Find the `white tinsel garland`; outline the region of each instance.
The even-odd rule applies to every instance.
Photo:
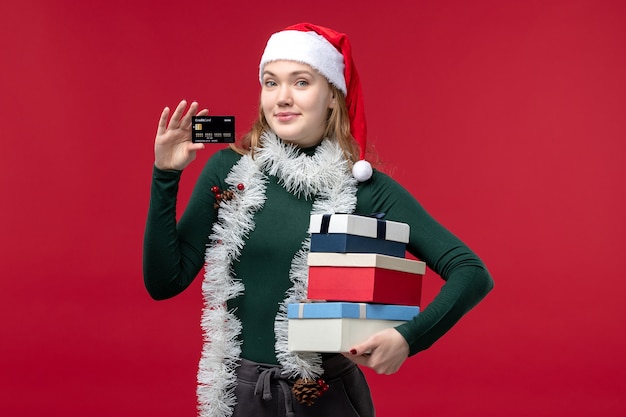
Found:
[[[242,183],[247,185],[245,189],[240,191],[237,200],[221,206],[210,239],[212,243],[206,252],[206,270],[202,288],[205,303],[201,324],[203,330],[204,342],[198,373],[198,384],[197,393],[200,415],[204,417],[227,417],[232,415],[232,410],[236,402],[234,391],[236,379],[235,370],[241,351],[238,336],[241,332],[241,323],[233,313],[227,310],[226,304],[228,300],[236,297],[244,291],[243,285],[232,273],[232,262],[238,258],[244,245],[244,239],[254,228],[253,215],[265,203],[265,177],[250,156],[245,156],[233,167],[225,181],[231,185]]]
[[[244,190],[238,190],[234,199],[221,202],[216,223],[210,238],[212,243],[206,250],[206,270],[202,289],[205,301],[202,319],[204,343],[198,374],[198,407],[202,417],[231,417],[236,400],[234,393],[236,378],[235,371],[241,352],[238,337],[241,331],[241,322],[226,306],[227,301],[243,293],[243,284],[233,275],[232,262],[238,258],[245,244],[245,239],[254,229],[254,213],[264,205],[267,180],[267,175],[276,176],[280,184],[289,192],[308,199],[315,198],[311,214],[337,213],[352,213],[356,206],[356,181],[351,175],[342,151],[335,140],[323,140],[312,156],[303,155],[295,146],[284,144],[275,134],[263,134],[262,139],[263,147],[255,150],[255,158],[245,155],[234,165],[225,181],[233,187],[240,183],[245,185]],[[275,320],[276,348],[277,359],[283,368],[283,373],[291,377],[315,378],[323,373],[320,354],[289,352],[287,348],[287,304],[298,302],[306,298],[308,275],[307,257],[311,240],[307,238],[292,260],[290,276],[293,285],[288,291]]]

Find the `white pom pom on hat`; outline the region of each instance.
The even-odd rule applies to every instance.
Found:
[[[360,182],[366,181],[372,177],[373,171],[371,164],[367,160],[362,159],[354,163],[352,170],[353,176]]]
[[[361,85],[357,71],[352,58],[351,46],[346,34],[340,33],[331,29],[309,23],[298,23],[272,35],[268,41],[259,66],[259,75],[261,83],[263,71],[265,64],[278,60],[287,60],[301,62],[309,65],[325,77],[334,85],[345,94],[349,117],[351,133],[359,145],[359,160],[353,165],[353,175],[358,181],[363,182],[371,178],[373,171],[371,165],[365,159],[367,131]]]

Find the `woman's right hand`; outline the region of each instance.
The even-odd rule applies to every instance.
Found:
[[[191,121],[193,115],[203,116],[208,114],[207,108],[197,113],[198,107],[198,102],[192,102],[186,114],[187,101],[182,100],[175,109],[169,121],[170,111],[169,107],[165,107],[161,115],[158,125],[155,141],[155,164],[157,168],[164,170],[182,170],[190,164],[195,158],[198,150],[204,149],[204,144],[200,143],[193,143],[191,139]]]

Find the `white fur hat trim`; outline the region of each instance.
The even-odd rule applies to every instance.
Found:
[[[286,60],[304,63],[309,65],[325,77],[334,85],[345,94],[347,93],[344,71],[345,66],[343,56],[335,47],[322,36],[314,32],[306,32],[294,30],[285,30],[272,35],[268,41],[259,66],[259,78],[262,85],[264,66],[271,61]]]

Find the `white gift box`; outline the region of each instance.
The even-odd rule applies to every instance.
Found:
[[[341,319],[301,319],[289,320],[288,327],[289,334],[288,347],[289,351],[335,352],[347,352],[354,346],[361,343],[374,334],[385,329],[397,326],[406,322],[404,321],[376,320],[366,320],[347,318]]]
[[[409,239],[410,228],[408,224],[399,222],[378,219],[373,217],[351,214],[336,214],[328,215],[321,214],[317,215],[311,215],[310,220],[309,233],[342,233],[365,237],[388,240],[405,243],[408,243]]]
[[[382,330],[400,325],[411,319],[419,313],[419,307],[413,306],[405,306],[339,302],[335,303],[312,303],[290,304],[288,308],[288,350],[293,351],[336,352],[346,352],[355,345],[361,343],[374,334]]]

